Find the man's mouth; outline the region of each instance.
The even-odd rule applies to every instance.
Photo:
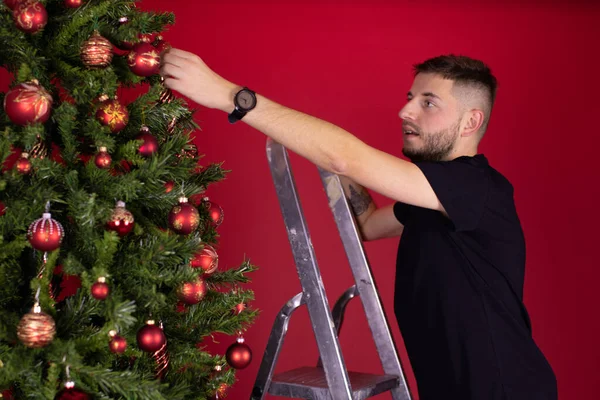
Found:
[[[418,129],[408,124],[403,124],[403,133],[408,136],[418,136],[419,134]]]

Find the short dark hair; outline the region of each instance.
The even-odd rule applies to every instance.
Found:
[[[472,87],[479,90],[484,90],[487,99],[489,103],[489,109],[484,111],[488,114],[481,131],[485,132],[496,97],[497,81],[490,68],[484,62],[466,56],[449,54],[432,58],[413,66],[414,70],[415,76],[420,73],[432,73],[437,74],[446,79],[452,80],[460,86]]]

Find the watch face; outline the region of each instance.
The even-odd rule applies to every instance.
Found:
[[[240,108],[245,111],[248,111],[254,108],[256,104],[256,98],[252,92],[246,89],[241,91],[236,95],[236,100]]]

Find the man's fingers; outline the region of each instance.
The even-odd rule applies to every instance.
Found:
[[[170,48],[166,54],[170,54],[184,59],[192,60],[197,57],[195,54],[182,50],[175,48]]]
[[[176,91],[178,91],[179,82],[177,79],[170,77],[169,78],[165,78],[163,83],[167,88],[172,89]]]
[[[177,78],[181,77],[182,72],[183,72],[181,68],[176,65],[169,63],[164,63],[160,69],[160,75],[164,77],[170,76],[173,77]]]

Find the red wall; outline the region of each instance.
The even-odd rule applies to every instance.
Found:
[[[329,1],[323,6],[312,0],[283,4],[274,1],[255,4],[239,1],[144,1],[143,9],[174,11],[178,20],[165,37],[176,46],[200,54],[216,71],[232,81],[247,86],[276,101],[336,123],[372,145],[401,156],[401,126],[398,114],[412,81],[411,64],[442,53],[460,53],[483,59],[491,65],[501,85],[491,124],[480,150],[515,185],[517,206],[527,238],[528,259],[524,299],[532,317],[535,339],[550,361],[558,377],[561,400],[600,398],[600,385],[596,378],[600,360],[595,334],[600,327],[597,317],[597,282],[600,277],[596,256],[599,194],[597,174],[599,98],[597,41],[600,37],[600,5],[588,4],[571,5],[548,1],[478,5],[466,0],[449,6],[442,2],[380,1]],[[197,145],[207,161],[225,161],[224,167],[233,170],[226,180],[210,188],[208,195],[225,209],[225,220],[221,228],[220,254],[222,267],[233,266],[246,257],[261,267],[251,283],[257,298],[253,305],[263,313],[245,336],[256,357],[250,367],[241,371],[229,398],[249,397],[272,324],[281,306],[297,292],[301,291],[265,155],[265,137],[243,124],[228,125],[225,113],[202,109],[196,114],[203,131],[197,133]],[[295,177],[331,304],[353,282],[315,167],[292,154]],[[361,306],[356,302],[349,307],[341,340],[348,368],[361,371],[380,371]],[[277,371],[315,363],[318,356],[306,310],[298,310],[292,320]],[[402,340],[393,316],[392,297],[397,240],[390,239],[365,245],[398,344]],[[220,344],[210,348],[222,353],[234,338],[219,337]],[[6,90],[8,79],[3,73],[0,89]],[[379,205],[390,201],[373,195]],[[376,398],[390,399],[388,394]]]

